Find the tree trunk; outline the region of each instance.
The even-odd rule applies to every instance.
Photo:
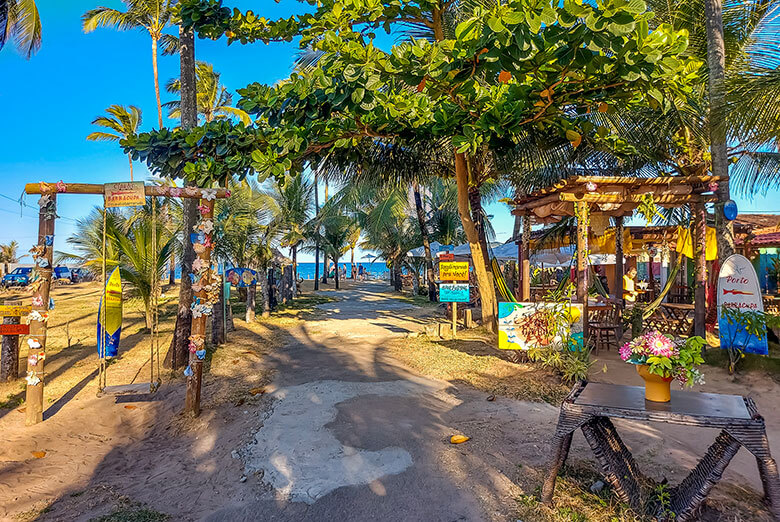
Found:
[[[335,270],[334,274],[335,278],[335,287],[337,291],[340,287],[339,284],[340,280],[339,267],[339,260],[336,256],[334,259]]]
[[[175,285],[175,253],[171,251],[171,257],[169,263],[169,279],[168,284],[171,286]]]
[[[270,317],[270,297],[268,277],[268,269],[258,270],[258,281],[260,285],[262,305],[262,317]]]
[[[492,272],[492,268],[490,264],[489,252],[484,221],[484,214],[481,202],[481,194],[478,186],[472,184],[469,188],[469,202],[473,218],[485,258],[485,264],[487,272]]]
[[[158,125],[161,130],[163,127],[163,121],[161,101],[160,92],[158,70],[158,39],[152,36],[152,56],[153,68],[154,84],[156,99],[158,114]]]
[[[130,180],[131,182],[134,181],[133,172],[133,162],[132,155],[130,154],[128,154],[129,165],[130,169]]]
[[[298,290],[297,286],[298,282],[297,271],[297,244],[291,247],[292,253],[292,290],[293,298],[298,295]]]
[[[709,125],[712,164],[711,171],[714,176],[728,176],[728,163],[727,140],[725,124],[725,107],[726,99],[725,76],[725,47],[721,0],[705,0],[705,7],[707,38],[707,60],[709,71],[708,79],[710,104]],[[718,182],[718,188],[717,192],[719,200],[715,207],[715,223],[717,235],[719,258],[723,260],[735,252],[735,246],[733,224],[725,218],[723,210],[724,203],[730,199],[729,181]]]
[[[193,298],[192,285],[189,274],[192,270],[192,265],[195,258],[195,254],[190,237],[190,233],[197,220],[197,200],[192,198],[184,198],[182,203],[183,209],[183,250],[181,262],[181,274],[179,297],[179,305],[173,338],[164,362],[165,367],[175,369],[185,366],[189,361],[189,339],[191,332],[192,314],[190,309]],[[197,107],[195,77],[195,65],[194,36],[192,31],[180,28],[180,48],[181,106],[181,126],[186,129],[197,126]]]
[[[248,323],[255,321],[256,297],[256,283],[247,288],[246,310],[245,317],[245,321]]]
[[[429,301],[436,302],[436,289],[432,256],[429,237],[426,223],[425,214],[419,189],[418,182],[413,182],[413,191],[417,218],[421,233],[424,251],[426,266],[428,286],[428,295]]]
[[[0,382],[10,382],[15,380],[18,376],[19,362],[19,335],[4,335],[2,338],[2,347],[0,353]],[[3,324],[20,324],[20,317],[3,317]]]
[[[455,169],[457,185],[458,209],[462,223],[471,251],[473,266],[480,292],[482,321],[488,330],[495,333],[497,329],[497,321],[496,298],[493,278],[491,273],[486,270],[485,256],[476,226],[472,218],[469,200],[469,169],[468,160],[464,154],[455,152]]]
[[[315,291],[319,290],[319,257],[320,253],[319,240],[319,226],[315,232],[315,263],[314,286]],[[318,216],[320,211],[319,207],[318,184],[318,174],[315,169],[314,178],[314,189],[315,209],[316,213],[315,216]]]
[[[212,312],[212,327],[211,331],[212,335],[212,345],[217,346],[224,345],[226,341],[225,314],[224,283],[224,274],[218,281],[220,289],[219,298],[218,302],[213,305]]]

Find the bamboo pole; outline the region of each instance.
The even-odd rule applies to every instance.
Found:
[[[622,302],[624,269],[624,247],[623,243],[624,233],[624,228],[623,217],[614,218],[616,223],[615,232],[615,256],[616,254],[615,271],[613,285],[616,298],[619,302]]]
[[[104,194],[105,189],[103,184],[67,183],[69,184],[46,183],[43,182],[39,183],[29,183],[25,185],[25,192],[28,194],[54,194],[58,193],[79,194]],[[210,192],[216,190],[216,198],[227,198],[230,192],[223,188],[213,189],[206,189],[191,187],[184,188],[152,185],[145,185],[145,195],[148,196],[190,198],[198,199],[202,198],[205,190]]]
[[[203,362],[191,348],[189,355],[189,365],[192,373],[187,377],[186,388],[185,411],[197,417],[200,413],[201,390],[202,380]],[[212,246],[206,246],[198,255],[198,259],[208,268],[199,281],[199,290],[194,293],[197,302],[206,303],[208,298],[208,292],[205,287],[212,283],[211,256]],[[208,314],[201,314],[197,316],[193,315],[191,326],[191,338],[203,339],[203,344],[197,348],[205,350],[205,339]],[[201,214],[204,221],[213,219],[214,205],[214,200],[201,200],[200,204],[207,209]],[[181,275],[186,278],[186,273]],[[211,237],[210,233],[205,236]]]
[[[42,196],[40,205],[39,218],[38,246],[41,260],[37,269],[40,279],[40,283],[34,293],[33,298],[30,326],[30,340],[37,340],[41,347],[34,347],[29,343],[28,361],[27,365],[28,379],[39,380],[34,384],[30,384],[29,380],[26,389],[26,408],[25,425],[29,426],[39,423],[43,420],[43,410],[45,367],[45,351],[47,340],[47,324],[51,286],[53,254],[54,249],[53,242],[54,228],[56,213],[56,193]],[[34,318],[38,315],[42,316],[42,321]],[[51,241],[47,241],[47,236],[51,236]],[[41,264],[49,265],[42,268]]]
[[[531,224],[531,216],[526,214],[523,218],[522,241],[521,240],[522,255],[522,265],[520,268],[522,275],[522,282],[521,301],[530,301],[530,285],[531,281],[530,270],[530,246]]]
[[[583,319],[583,337],[587,342],[588,336],[588,258],[589,212],[588,204],[584,202],[576,202],[577,227],[577,291],[576,296],[578,301],[582,303],[583,309],[582,315]]]

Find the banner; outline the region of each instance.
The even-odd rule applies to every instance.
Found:
[[[225,272],[225,277],[228,282],[234,286],[239,287],[247,287],[255,285],[257,282],[257,272],[247,268],[231,268]]]
[[[508,302],[498,302],[499,349],[523,350],[545,348],[563,349],[563,340],[568,337],[571,342],[569,348],[575,350],[581,349],[583,345],[583,322],[582,305],[573,303],[527,302],[516,303]]]
[[[759,340],[756,335],[749,335],[740,324],[729,324],[729,321],[721,316],[722,306],[735,307],[742,311],[764,312],[763,303],[757,276],[754,267],[748,259],[741,255],[735,254],[726,259],[721,268],[719,275],[717,294],[718,324],[721,343],[721,348],[727,348],[733,345],[744,352],[768,355],[768,345],[765,327]]]
[[[469,283],[441,283],[439,286],[439,301],[443,303],[446,302],[469,302],[470,298]]]
[[[98,313],[97,338],[98,340],[98,356],[113,357],[117,356],[121,333],[123,306],[121,280],[119,269],[115,268],[111,273],[107,281],[105,290],[100,302]],[[101,354],[103,346],[105,350],[105,354]],[[103,311],[105,305],[105,318]]]

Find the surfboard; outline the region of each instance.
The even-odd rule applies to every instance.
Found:
[[[113,357],[117,356],[121,333],[123,306],[121,280],[119,269],[115,268],[111,273],[106,283],[106,287],[99,304],[97,329],[98,351],[99,357]],[[105,318],[102,310],[105,305]],[[105,353],[100,353],[105,349]]]
[[[736,253],[725,260],[720,270],[717,291],[717,302],[721,348],[727,348],[733,339],[735,345],[745,352],[766,355],[768,354],[768,348],[766,331],[764,331],[761,339],[754,335],[748,335],[743,328],[736,324],[729,324],[728,320],[721,317],[721,310],[722,306],[736,307],[744,311],[764,312],[763,301],[757,275],[753,266],[747,258]]]

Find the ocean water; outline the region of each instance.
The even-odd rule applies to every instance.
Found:
[[[368,277],[378,279],[387,279],[389,271],[384,261],[378,261],[376,262],[364,262],[356,263],[356,265],[363,265],[365,271]],[[302,262],[298,264],[298,275],[304,279],[309,280],[314,279],[315,267],[315,263],[311,262]],[[347,276],[350,277],[351,272],[350,263],[340,263],[339,267],[345,267],[347,271]],[[175,278],[180,279],[181,272],[181,268],[177,265],[175,273]],[[324,269],[322,261],[320,264],[319,273],[321,278]],[[167,280],[168,271],[165,271],[164,280]]]
[[[364,262],[356,263],[356,267],[362,265],[369,278],[388,278],[388,269],[384,261],[371,262]],[[314,279],[315,267],[315,263],[311,262],[298,263],[298,276],[308,280]],[[345,267],[349,278],[351,273],[350,263],[344,263],[340,262],[339,267]],[[322,277],[322,273],[324,269],[322,262],[320,262],[320,277]]]

